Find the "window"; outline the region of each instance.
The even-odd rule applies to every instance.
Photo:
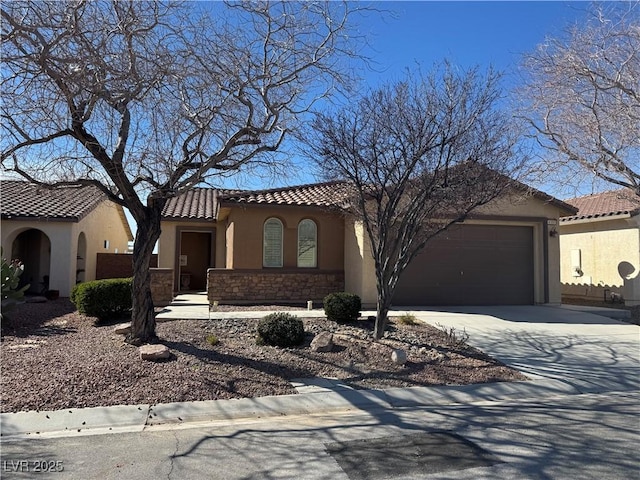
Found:
[[[317,266],[317,227],[314,221],[307,219],[300,221],[298,228],[298,240],[297,263],[297,267],[308,268],[313,268]]]
[[[263,267],[283,267],[283,224],[278,218],[269,218],[264,222],[263,243]]]

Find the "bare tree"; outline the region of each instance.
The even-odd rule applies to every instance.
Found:
[[[353,214],[362,220],[369,239],[375,265],[377,286],[377,314],[374,336],[378,340],[383,334],[397,281],[405,268],[432,238],[453,224],[462,221],[475,209],[500,195],[511,184],[507,176],[515,166],[514,157],[515,136],[508,118],[495,107],[499,97],[499,75],[490,70],[483,76],[476,69],[462,72],[446,64],[428,75],[409,75],[407,80],[383,87],[366,95],[359,101],[337,112],[318,115],[306,137],[310,156],[315,158],[327,177],[346,180],[354,187]]]
[[[138,227],[132,256],[134,265],[132,331],[127,340],[135,344],[157,340],[149,270],[152,251],[160,234],[161,213],[167,199],[215,176],[257,165],[274,166],[280,159],[275,153],[313,103],[343,85],[351,71],[344,58],[353,58],[354,35],[349,36],[348,20],[355,10],[345,3],[283,2],[193,3],[92,0],[54,1],[5,2],[2,6],[2,166],[34,183],[54,187],[64,185],[95,185],[113,201],[129,209]]]
[[[632,189],[640,197],[640,4],[636,2],[613,2],[604,10],[600,7],[593,10],[590,19],[583,25],[575,26],[567,32],[566,38],[549,38],[524,59],[524,84],[519,93],[524,117],[533,129],[535,137],[548,156],[543,160],[551,172],[550,181],[558,171],[566,173],[560,177],[565,184],[575,182],[590,174],[611,184]]]

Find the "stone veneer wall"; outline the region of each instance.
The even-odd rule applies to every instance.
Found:
[[[208,275],[207,290],[209,302],[217,301],[221,303],[249,303],[256,302],[303,303],[309,300],[316,302],[320,301],[330,293],[344,291],[344,271],[340,271],[258,270],[208,269]]]
[[[151,278],[151,290],[154,306],[165,306],[170,304],[173,299],[173,269],[169,268],[150,268]]]

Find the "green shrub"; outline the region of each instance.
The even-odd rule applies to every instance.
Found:
[[[328,319],[340,323],[346,323],[356,321],[360,315],[360,311],[362,306],[360,297],[354,294],[343,292],[338,292],[327,295],[323,300],[325,313]]]
[[[206,336],[206,342],[212,346],[218,345],[219,341],[218,337],[214,334],[210,334]]]
[[[283,347],[289,347],[299,345],[304,341],[304,329],[303,322],[295,316],[285,312],[275,312],[264,317],[259,321],[257,329],[257,343],[260,345],[267,345]]]
[[[74,287],[70,295],[70,299],[81,314],[97,317],[100,321],[119,317],[124,315],[131,311],[132,305],[132,278],[120,278],[118,279],[110,279],[91,281],[78,284]]]

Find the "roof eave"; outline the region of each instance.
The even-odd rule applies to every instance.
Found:
[[[177,221],[186,222],[216,222],[218,218],[214,217],[195,217],[173,216],[162,216],[160,221],[170,221],[179,222]]]
[[[602,222],[615,220],[628,219],[634,216],[638,215],[638,211],[634,212],[628,212],[613,214],[601,214],[589,216],[580,217],[576,218],[572,217],[560,217],[560,225],[573,225],[589,223]]]
[[[59,217],[43,216],[30,216],[18,215],[2,214],[1,219],[7,221],[22,221],[45,222],[58,222],[77,223],[82,219],[78,216]]]

